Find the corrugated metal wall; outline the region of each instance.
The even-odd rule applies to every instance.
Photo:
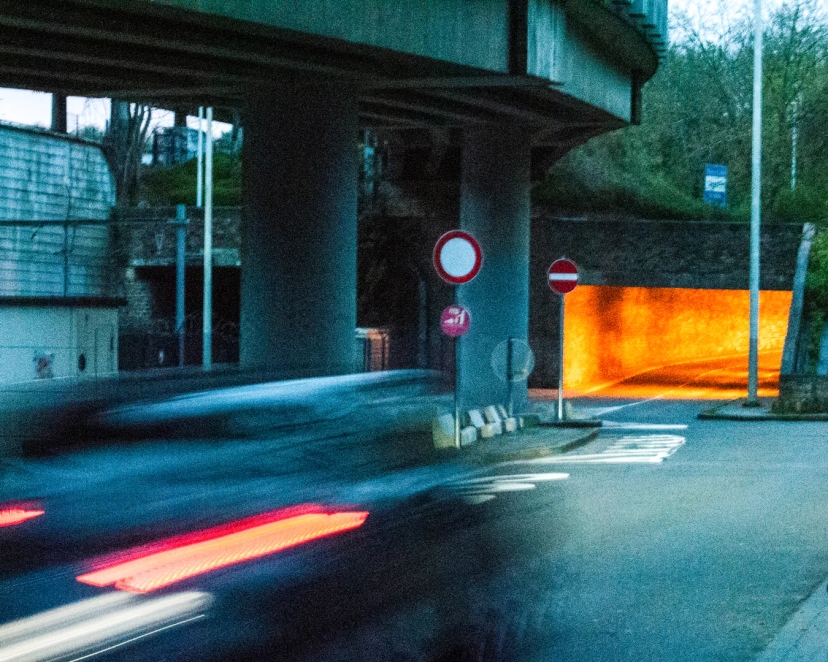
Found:
[[[106,220],[115,201],[114,183],[101,150],[97,145],[38,131],[0,125],[0,296],[105,296],[112,295],[109,270],[110,228],[105,225],[64,224],[60,221],[83,220]],[[30,221],[41,221],[43,225],[30,225]],[[26,226],[14,221],[27,221]]]

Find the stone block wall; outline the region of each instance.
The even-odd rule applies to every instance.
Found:
[[[174,207],[117,210],[117,219],[125,225],[120,227],[120,249],[128,265],[133,267],[156,266],[171,266],[175,264],[176,254],[176,226],[168,222],[177,215]],[[215,266],[239,266],[240,224],[240,207],[218,207],[213,210],[213,246]],[[188,224],[186,234],[186,253],[188,265],[201,265],[203,260],[204,222],[203,209],[187,207]]]
[[[823,413],[828,412],[828,377],[813,375],[780,375],[780,394],[774,405],[774,411],[781,413]]]
[[[579,285],[606,286],[610,290],[630,294],[643,288],[662,290],[660,308],[669,318],[677,314],[675,306],[665,305],[670,290],[730,290],[739,301],[746,300],[749,278],[749,223],[630,220],[619,221],[605,218],[563,219],[540,213],[533,219],[530,264],[530,344],[536,352],[536,368],[529,384],[535,387],[553,387],[557,384],[559,347],[557,332],[559,300],[546,284],[546,270],[555,259],[565,256],[575,261],[581,271]],[[761,287],[767,296],[791,290],[802,229],[800,224],[765,225],[761,239]],[[610,330],[603,342],[627,323],[626,342],[630,342],[629,333],[639,326],[655,329],[658,325],[632,324],[601,304],[591,315],[597,329],[599,319]],[[788,297],[773,297],[773,319],[765,318],[774,327],[774,337],[786,330],[778,328]],[[615,359],[608,348],[600,363],[605,372]],[[699,308],[697,320],[708,319],[718,304],[714,303],[711,309]],[[629,370],[620,368],[607,373],[614,379],[624,377]],[[732,345],[732,338],[723,338],[719,344],[723,349]],[[593,383],[598,377],[597,373],[580,381]],[[646,340],[644,331],[633,340],[640,343]],[[711,302],[728,300],[711,294]],[[721,329],[732,327],[732,320]],[[598,363],[590,362],[596,372]]]

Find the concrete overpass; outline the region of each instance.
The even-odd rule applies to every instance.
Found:
[[[353,331],[356,324],[356,252],[357,138],[360,125],[412,129],[435,126],[463,129],[460,225],[474,233],[482,244],[486,264],[477,280],[458,289],[457,299],[473,311],[474,327],[460,345],[463,405],[503,401],[505,388],[493,381],[488,361],[492,348],[507,337],[528,337],[529,187],[531,161],[545,165],[588,138],[640,120],[640,87],[654,74],[666,41],[666,0],[307,0],[298,4],[269,0],[43,0],[36,3],[0,0],[0,84],[76,95],[105,96],[179,108],[207,105],[241,111],[245,128],[242,245],[241,362],[247,365],[270,365],[307,374],[337,373],[353,369]]]

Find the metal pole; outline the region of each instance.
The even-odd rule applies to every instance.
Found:
[[[506,371],[508,391],[508,413],[509,417],[513,417],[513,383],[512,379],[513,375],[513,338],[509,336],[507,346],[507,362]]]
[[[204,108],[199,106],[198,117],[197,159],[196,199],[196,206],[200,209],[203,205],[203,190],[204,186],[203,177],[203,126]]]
[[[455,439],[455,448],[461,448],[460,437],[459,403],[458,393],[459,389],[460,375],[459,342],[459,337],[454,337],[455,369],[454,407]]]
[[[560,301],[559,308],[559,346],[560,344],[559,360],[558,401],[557,414],[558,412],[558,421],[563,421],[564,417],[563,404],[564,372],[564,330],[565,296],[561,294],[559,297]]]
[[[186,205],[180,204],[176,208],[176,327],[178,338],[179,367],[183,367],[185,363],[185,272],[186,246]]]
[[[797,162],[798,140],[798,127],[799,109],[801,101],[801,93],[799,93],[793,102],[792,115],[792,147],[791,170],[791,190],[795,192],[797,184]]]
[[[213,192],[213,154],[212,125],[213,111],[212,107],[208,107],[206,111],[207,129],[206,127],[205,182],[204,237],[204,280],[203,307],[203,369],[210,369],[212,365],[212,232]]]
[[[762,106],[762,68],[763,32],[761,0],[755,0],[755,10],[753,110],[752,171],[751,223],[750,228],[750,314],[749,337],[748,394],[746,405],[751,406],[758,406],[758,354],[759,307],[760,255],[761,189]]]

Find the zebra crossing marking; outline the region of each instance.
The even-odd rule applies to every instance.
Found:
[[[457,481],[446,486],[451,490],[458,493],[469,503],[478,504],[494,499],[498,493],[526,491],[535,489],[537,483],[564,480],[570,476],[566,473],[553,473],[539,473],[496,475],[467,479]]]
[[[657,464],[673,454],[686,443],[686,438],[682,436],[669,434],[655,434],[653,435],[626,435],[619,438],[604,450],[595,453],[573,454],[545,457],[519,462],[534,464]]]

